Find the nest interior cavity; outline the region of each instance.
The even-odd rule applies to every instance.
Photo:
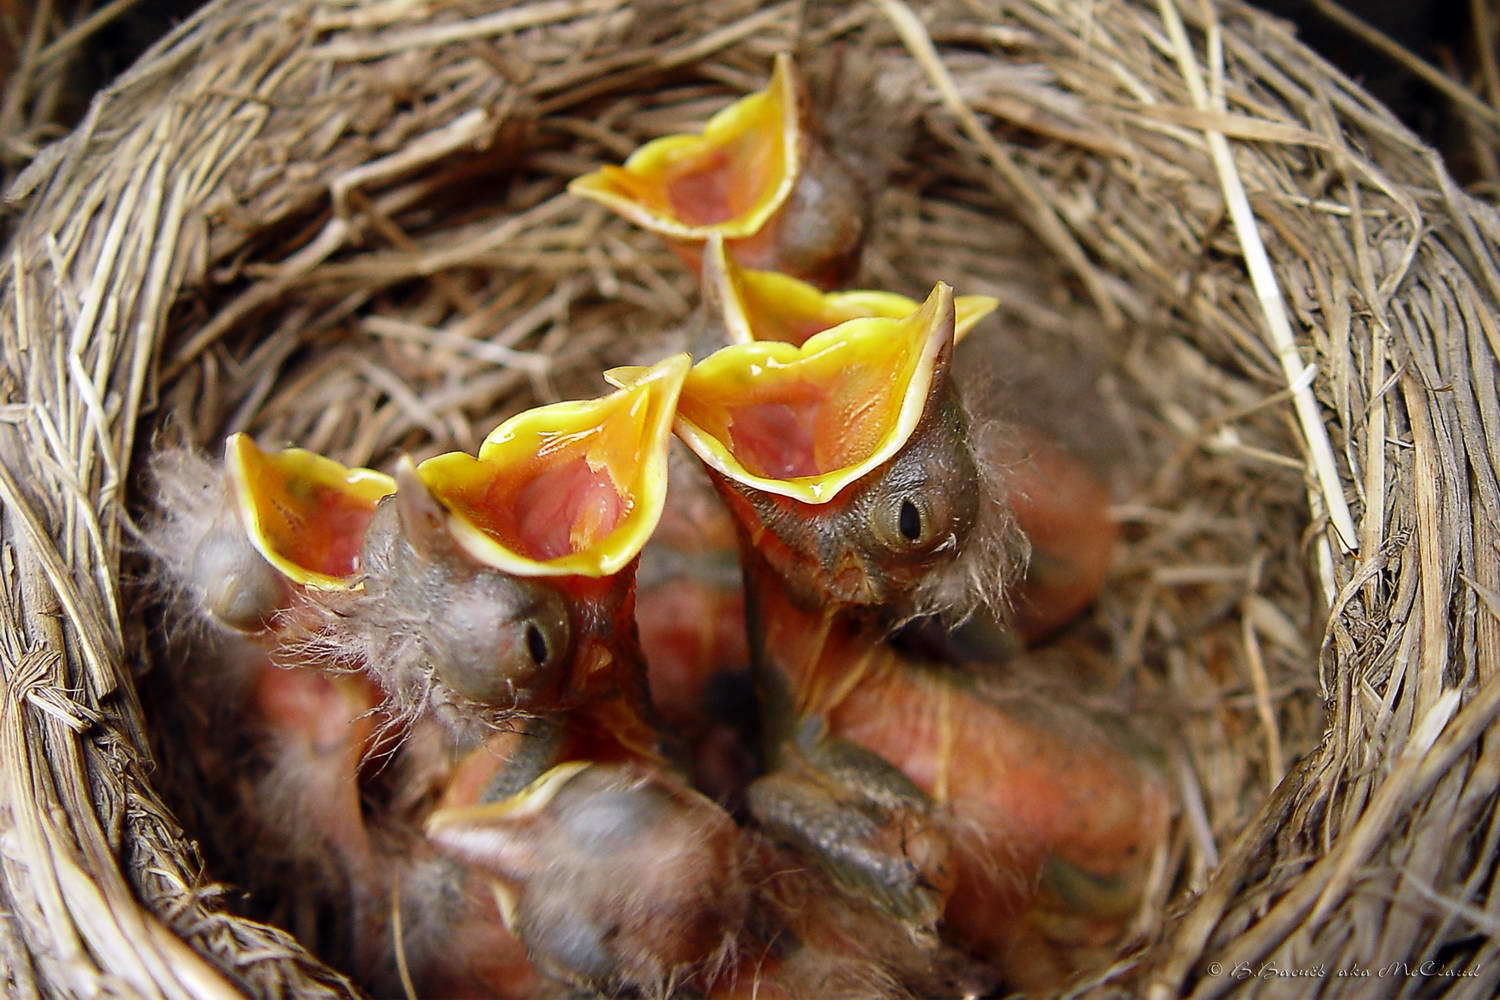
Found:
[[[798,52],[829,102],[867,88],[866,134],[904,136],[877,203],[875,236],[856,284],[922,297],[937,279],[1002,304],[962,348],[985,384],[1109,466],[1127,544],[1087,628],[1109,663],[1107,685],[1174,735],[1165,764],[1182,805],[1170,856],[1128,955],[1084,988],[1165,995],[1227,991],[1240,967],[1479,970],[1474,975],[1401,979],[1398,988],[1488,997],[1500,982],[1495,926],[1496,740],[1486,739],[1500,705],[1500,514],[1496,214],[1455,188],[1435,154],[1272,19],[1235,3],[889,0],[858,4],[564,0],[438,4],[250,0],[206,6],[98,97],[78,131],[42,154],[7,194],[19,217],[0,271],[0,804],[3,808],[0,962],[16,995],[95,993],[103,986],[166,995],[351,988],[281,931],[234,915],[163,796],[171,734],[149,731],[139,694],[152,666],[130,579],[145,452],[160,440],[212,449],[233,429],[366,465],[474,447],[499,419],[537,401],[602,392],[601,369],[636,360],[695,307],[694,284],[656,239],[565,193],[566,181],[657,136],[692,129],[732,98],[762,85],[775,52]]]

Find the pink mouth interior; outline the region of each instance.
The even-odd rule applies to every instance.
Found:
[[[547,467],[529,476],[497,478],[482,497],[475,498],[471,518],[507,547],[533,560],[545,561],[577,553],[599,542],[615,530],[631,511],[630,498],[621,495],[604,469],[594,470],[582,456]]]
[[[368,527],[375,508],[334,487],[325,485],[290,484],[283,481],[281,490],[271,501],[272,511],[261,511],[262,528],[275,549],[299,566],[330,577],[347,577],[355,572]],[[295,506],[279,498],[290,495],[298,501]]]
[[[733,451],[745,468],[753,474],[774,479],[790,479],[818,474],[812,430],[822,399],[797,400],[754,403],[734,409],[728,430]]]
[[[883,385],[862,367],[845,368],[842,380],[828,387],[804,378],[760,387],[741,402],[719,403],[718,407],[702,408],[688,404],[686,414],[723,441],[746,471],[753,475],[782,480],[821,476],[864,462],[890,431],[889,421],[894,418],[889,382]]]
[[[693,164],[692,168],[667,179],[666,190],[673,211],[680,220],[689,225],[707,226],[721,223],[733,217],[732,198],[734,177],[728,169],[725,153],[716,150],[712,155]]]
[[[825,314],[811,315],[781,311],[773,302],[754,306],[753,321],[755,339],[763,341],[779,341],[801,346],[811,337],[836,325],[847,317],[833,317]]]
[[[661,193],[655,196],[641,188],[635,196],[646,201],[661,200],[682,223],[692,226],[716,226],[735,220],[768,194],[768,189],[775,183],[772,149],[759,135],[751,134],[740,138],[732,147],[710,149],[667,167],[661,180]]]

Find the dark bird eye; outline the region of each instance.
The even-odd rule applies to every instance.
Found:
[[[567,664],[571,648],[571,630],[568,609],[562,596],[550,588],[504,579],[487,579],[482,576],[465,578],[443,610],[440,624],[435,622],[428,638],[432,651],[432,666],[439,679],[459,695],[482,704],[526,706],[554,690]]]
[[[920,511],[910,499],[902,499],[898,517],[898,529],[901,535],[910,542],[917,542],[922,536],[922,519]]]
[[[526,646],[534,664],[540,667],[547,663],[549,652],[546,640],[542,632],[535,623],[528,623],[525,632],[525,638]]]
[[[884,551],[897,556],[915,555],[930,545],[941,530],[943,506],[932,498],[904,490],[882,498],[869,513],[869,528],[875,541]]]

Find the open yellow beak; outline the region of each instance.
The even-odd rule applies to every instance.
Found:
[[[695,366],[686,379],[678,404],[675,432],[704,462],[725,476],[750,487],[813,504],[827,503],[852,483],[893,456],[905,444],[920,421],[934,379],[953,348],[954,310],[951,287],[940,282],[921,308],[900,319],[879,317],[854,319],[812,336],[800,346],[784,342],[760,341],[726,347]],[[625,384],[635,376],[630,368],[605,373],[614,384]]]
[[[632,386],[597,399],[549,404],[512,416],[488,435],[477,458],[461,453],[441,454],[418,465],[418,476],[449,512],[449,531],[466,552],[484,564],[518,576],[610,576],[622,569],[639,553],[660,519],[667,489],[667,453],[673,416],[691,360],[682,353],[651,366]]]
[[[641,226],[669,238],[698,241],[714,231],[732,239],[756,234],[788,198],[800,171],[798,84],[790,57],[778,54],[768,88],[743,98],[711,117],[701,135],[679,134],[652,140],[633,153],[621,167],[609,166],[575,179],[569,186],[570,192],[599,202]]]
[[[855,318],[878,317],[901,319],[913,314],[921,304],[905,296],[888,292],[860,290],[825,293],[813,285],[782,273],[742,268],[727,254],[722,238],[715,234],[705,244],[702,272],[706,298],[718,305],[730,342],[779,341],[801,346],[811,336]],[[955,319],[954,342],[960,341],[974,325],[998,307],[998,300],[990,296],[959,296],[954,299]]]
[[[523,881],[527,871],[535,867],[539,839],[532,826],[567,784],[592,765],[583,761],[570,761],[552,767],[520,791],[500,801],[440,808],[429,817],[425,826],[425,835],[447,854],[467,864],[482,866],[490,876],[489,881],[506,927],[515,928],[517,896],[514,884]],[[485,747],[479,752],[492,752]]]
[[[226,463],[238,512],[252,544],[269,563],[295,583],[319,590],[351,590],[366,530],[380,500],[395,491],[395,482],[388,476],[365,468],[352,468],[298,447],[275,452],[263,452],[248,435],[239,432],[226,440]]]
[[[495,822],[514,822],[529,819],[545,811],[559,792],[571,781],[592,765],[586,761],[568,761],[552,767],[516,793],[498,801],[444,807],[433,812],[426,822],[426,832],[431,835],[464,828],[471,828]],[[486,748],[483,752],[494,752]]]

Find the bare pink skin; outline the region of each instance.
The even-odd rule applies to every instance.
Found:
[[[1083,463],[1037,430],[1015,427],[1012,435],[995,436],[992,453],[981,455],[981,460],[998,463],[1007,468],[1008,501],[1019,526],[1031,543],[1032,553],[1026,576],[1014,586],[1015,626],[1027,643],[1036,643],[1072,620],[1093,601],[1102,586],[1114,556],[1119,530],[1109,510],[1111,499],[1107,486]]]
[[[1076,967],[1076,949],[1102,948],[1117,938],[1133,911],[1154,855],[1163,843],[1171,808],[1163,781],[1082,715],[1024,693],[986,693],[933,669],[916,669],[876,636],[837,622],[838,612],[806,611],[790,601],[762,562],[751,573],[760,603],[763,648],[770,667],[785,680],[796,716],[822,718],[833,736],[870,750],[903,772],[945,811],[955,848],[956,882],[943,910],[943,924],[960,944],[1001,965],[1012,985],[1031,988],[1057,981],[1047,977]],[[1079,883],[1112,886],[1096,891],[1099,911],[1077,910],[1046,895],[1046,874],[1079,872]],[[1065,925],[1062,941],[1048,937],[1059,924]]]

